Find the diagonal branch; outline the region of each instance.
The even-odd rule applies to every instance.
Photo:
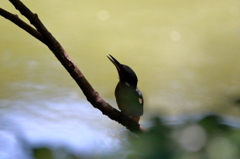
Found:
[[[35,29],[20,19],[18,16],[11,13],[1,8],[0,9],[0,15],[4,17],[12,22],[30,34],[34,37],[39,40],[45,44],[45,40],[44,40],[42,35]]]
[[[96,108],[102,111],[102,113],[106,115],[113,120],[117,121],[128,129],[133,132],[143,132],[144,130],[137,122],[123,114],[116,109],[112,107],[106,102],[104,100],[94,89],[87,80],[82,73],[78,68],[73,62],[65,51],[60,44],[52,35],[42,23],[36,14],[32,13],[20,0],[9,0],[22,15],[24,15],[37,30],[36,30],[27,24],[23,23],[24,27],[20,25],[21,20],[14,15],[5,11],[0,10],[5,14],[0,14],[25,30],[39,40],[48,46],[48,47],[54,54],[61,63],[69,73],[81,89],[85,95],[88,101]],[[30,27],[32,29],[24,29]],[[34,35],[32,34],[33,30],[34,30]],[[15,16],[15,18],[11,17]]]

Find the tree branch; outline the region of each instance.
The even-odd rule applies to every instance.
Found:
[[[35,29],[20,19],[18,16],[11,13],[1,8],[0,9],[0,15],[5,18],[9,20],[27,32],[37,39],[39,40],[45,44],[45,41],[42,35]]]
[[[96,108],[102,111],[103,114],[106,115],[113,120],[117,121],[128,129],[133,132],[143,132],[144,130],[137,122],[125,115],[120,112],[116,109],[112,107],[100,97],[98,93],[97,93],[86,79],[82,73],[78,68],[72,61],[63,48],[60,44],[52,35],[42,23],[36,14],[32,13],[20,0],[9,0],[22,15],[24,15],[37,30],[36,30],[21,20],[16,16],[2,9],[0,10],[0,14],[7,19],[8,19],[20,27],[39,40],[45,44],[50,49],[65,68],[69,73],[81,89],[89,102]]]

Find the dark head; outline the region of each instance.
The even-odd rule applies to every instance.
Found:
[[[119,75],[120,81],[121,82],[134,87],[136,88],[137,87],[137,83],[138,81],[137,77],[135,73],[129,66],[125,65],[122,64],[117,61],[114,57],[109,54],[109,56],[107,56],[109,59],[116,67]]]

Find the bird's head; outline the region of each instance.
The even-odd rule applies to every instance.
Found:
[[[117,69],[119,76],[120,82],[124,83],[125,84],[136,88],[137,87],[138,79],[135,73],[129,66],[119,63],[114,57],[109,54],[109,56],[107,56],[112,63],[114,64]]]

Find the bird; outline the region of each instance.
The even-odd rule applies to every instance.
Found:
[[[134,120],[138,123],[139,123],[140,118],[143,114],[143,106],[144,102],[142,93],[141,92],[137,87],[138,79],[136,74],[129,66],[122,64],[116,60],[113,56],[109,54],[108,58],[115,66],[118,72],[119,77],[119,81],[115,89],[115,96],[118,107],[121,111],[121,112]]]

